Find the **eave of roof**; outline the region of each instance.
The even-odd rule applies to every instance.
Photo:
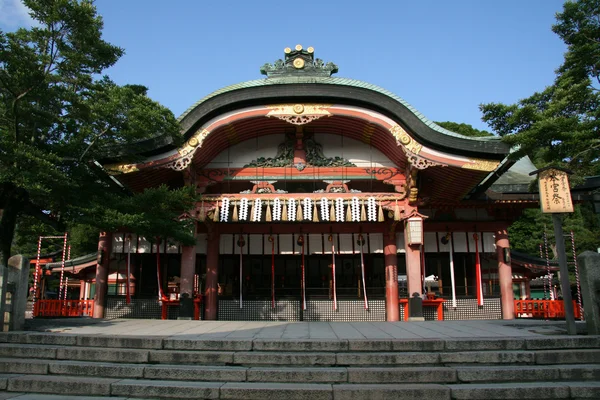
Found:
[[[402,104],[416,116],[426,125],[438,132],[450,136],[461,138],[467,138],[466,136],[453,132],[442,127],[427,118],[411,105],[403,99],[392,92],[373,84],[358,80],[348,78],[336,77],[316,77],[300,76],[296,77],[288,76],[287,77],[269,78],[247,81],[227,86],[217,90],[199,100],[182,113],[177,119],[181,123],[190,112],[200,105],[213,97],[233,91],[242,89],[262,86],[275,85],[304,84],[321,84],[330,85],[347,86],[368,89],[382,94]],[[496,141],[501,139],[497,137],[467,137],[471,140],[478,141]]]

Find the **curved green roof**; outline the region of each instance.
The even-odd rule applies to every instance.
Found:
[[[466,136],[453,132],[442,127],[427,118],[411,105],[402,98],[387,90],[376,85],[362,81],[353,79],[337,77],[307,76],[287,76],[283,77],[272,77],[261,79],[247,81],[227,86],[217,90],[206,96],[191,106],[177,118],[180,123],[190,112],[203,103],[208,100],[219,95],[237,90],[262,86],[296,84],[317,84],[346,86],[371,90],[387,96],[403,105],[409,110],[426,125],[432,129],[442,134],[459,138],[466,138],[476,141],[495,141],[501,139],[497,137],[474,137]]]

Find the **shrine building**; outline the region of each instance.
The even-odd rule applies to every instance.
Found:
[[[134,192],[165,184],[172,188],[192,185],[202,197],[193,210],[182,210],[182,216],[195,220],[197,245],[184,247],[167,239],[143,238],[132,232],[103,233],[99,242],[101,258],[96,274],[94,318],[142,317],[145,311],[166,303],[171,319],[199,317],[210,320],[396,321],[409,319],[408,297],[424,297],[424,319],[513,318],[513,277],[523,273],[512,271],[507,228],[525,207],[537,206],[537,200],[525,201],[509,199],[491,188],[515,163],[507,158],[511,149],[497,137],[466,137],[436,125],[399,97],[383,88],[358,80],[335,77],[339,66],[314,57],[314,49],[300,46],[285,49],[284,59],[260,67],[264,78],[227,86],[201,99],[178,118],[185,143],[179,148],[153,140],[139,145],[138,163],[128,163],[116,156],[102,161],[102,166],[120,184]]]

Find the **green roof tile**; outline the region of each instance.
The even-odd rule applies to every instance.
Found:
[[[461,138],[467,138],[474,141],[483,141],[500,140],[500,138],[494,137],[467,137],[443,128],[427,118],[407,102],[393,93],[381,87],[362,81],[347,78],[335,77],[326,77],[304,76],[292,77],[289,76],[285,77],[274,77],[243,82],[231,85],[217,90],[206,96],[194,104],[179,116],[178,121],[182,121],[191,111],[204,102],[212,98],[225,93],[247,88],[271,85],[302,84],[309,83],[355,87],[358,88],[365,88],[380,93],[389,97],[402,104],[424,123],[437,132],[450,136]]]

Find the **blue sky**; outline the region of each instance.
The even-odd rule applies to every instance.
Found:
[[[552,84],[555,69],[561,64],[565,46],[551,30],[557,12],[562,10],[563,0],[464,0],[328,1],[138,0],[96,0],[96,6],[105,21],[104,38],[125,49],[126,55],[106,73],[119,84],[136,83],[150,87],[149,95],[179,115],[199,99],[219,88],[243,81],[263,78],[258,71],[261,65],[284,57],[283,49],[298,44],[314,47],[316,57],[339,65],[338,76],[366,81],[383,87],[402,97],[431,120],[469,123],[480,129],[486,129],[477,106],[481,103],[494,102],[512,103]],[[15,0],[0,0],[0,29],[9,30],[28,23],[24,8]]]

